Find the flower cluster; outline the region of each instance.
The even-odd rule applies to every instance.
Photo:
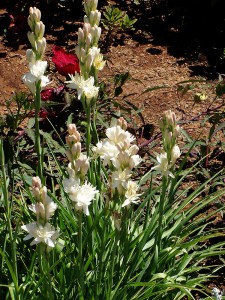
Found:
[[[35,95],[37,86],[39,83],[41,89],[46,86],[49,82],[48,76],[44,76],[47,66],[47,61],[42,61],[46,46],[46,40],[44,37],[45,26],[41,20],[41,14],[40,10],[35,7],[33,8],[31,7],[29,12],[30,12],[28,19],[28,23],[31,29],[28,33],[28,38],[31,45],[33,49],[28,49],[26,53],[26,57],[29,63],[29,68],[30,72],[22,76],[22,79],[25,85],[29,88],[31,92]]]
[[[78,28],[78,45],[76,48],[76,53],[79,60],[80,66],[80,74],[75,73],[75,76],[70,75],[71,79],[70,81],[67,81],[69,87],[78,91],[78,98],[82,100],[82,96],[85,96],[85,101],[88,106],[97,99],[98,93],[99,88],[95,86],[95,82],[97,79],[98,72],[104,68],[105,62],[98,46],[98,42],[101,34],[101,29],[99,26],[101,15],[101,13],[97,10],[98,0],[85,0],[84,3],[85,13],[83,30],[82,28]]]
[[[213,288],[212,292],[212,296],[214,296],[216,300],[222,300],[222,292],[217,288]]]
[[[59,236],[59,232],[55,231],[54,227],[50,225],[49,221],[52,216],[57,208],[57,204],[47,195],[47,188],[42,185],[39,177],[33,177],[32,182],[32,192],[35,199],[36,203],[29,206],[29,209],[36,214],[37,221],[21,226],[22,229],[28,232],[28,235],[23,239],[26,240],[33,238],[35,239],[31,242],[31,246],[39,243],[43,243],[52,248],[56,245],[56,240]]]
[[[157,156],[158,165],[152,168],[152,170],[156,170],[160,172],[165,177],[169,176],[173,177],[173,172],[172,174],[171,170],[174,166],[178,158],[180,157],[181,153],[179,147],[176,143],[180,130],[179,125],[177,125],[176,121],[176,117],[174,113],[172,111],[168,110],[169,111],[165,111],[161,121],[160,122],[160,127],[162,132],[163,148],[162,152],[158,155]]]
[[[67,169],[68,170],[69,178],[64,179],[63,182],[64,190],[69,196],[71,200],[75,205],[75,209],[79,211],[82,210],[87,215],[89,215],[89,211],[88,207],[91,203],[95,196],[98,192],[90,183],[85,180],[89,167],[89,160],[87,156],[81,152],[80,134],[77,130],[75,124],[69,124],[68,127],[68,134],[66,137],[66,142],[69,148],[67,152],[67,156],[70,162]]]
[[[127,125],[126,121],[122,118],[117,120],[117,125],[106,130],[106,134],[107,138],[97,143],[96,147],[93,148],[93,150],[97,156],[98,156],[102,159],[105,166],[108,165],[111,171],[111,189],[114,195],[116,194],[120,196],[123,200],[122,207],[129,205],[138,201],[139,194],[137,194],[138,188],[138,184],[131,180],[132,170],[135,167],[141,162],[141,157],[137,154],[139,150],[138,146],[132,143],[135,139],[127,130]]]

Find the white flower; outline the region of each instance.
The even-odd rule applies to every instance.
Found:
[[[139,188],[136,182],[130,180],[127,182],[125,196],[125,200],[123,204],[122,203],[122,207],[124,207],[131,204],[132,203],[137,203],[138,199],[141,194],[137,194],[138,188]]]
[[[69,196],[71,200],[72,201],[76,203],[75,209],[79,210],[83,209],[83,212],[87,215],[89,215],[89,212],[88,207],[91,203],[95,196],[98,192],[91,184],[86,182],[82,185],[80,185],[80,181],[78,179],[72,178],[68,178],[70,179],[64,179],[63,182],[64,189],[66,193],[68,193]]]
[[[102,70],[105,65],[105,61],[103,60],[103,56],[100,52],[100,50],[99,48],[94,46],[95,47],[91,47],[88,51],[87,59],[89,60],[89,67],[93,65],[95,69],[99,70],[98,71]]]
[[[222,295],[221,291],[217,288],[213,288],[212,292],[212,296],[215,296],[215,299],[218,300],[222,300]]]
[[[79,179],[72,177],[67,178],[63,179],[62,183],[65,191],[67,193],[70,195],[72,195],[76,194],[80,186],[80,182]]]
[[[121,195],[123,195],[126,187],[126,184],[129,178],[131,177],[130,170],[126,169],[124,170],[119,170],[112,173],[112,188],[113,190],[117,189],[118,193]]]
[[[66,82],[68,87],[74,89],[76,89],[78,94],[78,99],[80,99],[83,94],[84,94],[87,99],[85,100],[89,101],[93,98],[95,98],[98,96],[98,92],[99,88],[94,86],[94,77],[91,77],[86,80],[84,78],[81,74],[81,76],[77,73],[75,73],[75,76],[71,75],[70,76],[71,80]]]
[[[29,63],[30,72],[22,76],[22,79],[24,83],[30,90],[34,95],[36,91],[36,85],[40,80],[41,88],[41,89],[46,86],[49,82],[49,80],[47,76],[44,76],[44,73],[47,67],[47,61],[41,61],[39,60],[34,63]]]
[[[155,170],[161,172],[163,176],[169,176],[174,177],[174,175],[169,171],[170,167],[170,165],[168,163],[167,153],[165,152],[160,153],[162,154],[157,155],[157,160],[159,164],[156,166],[151,168],[153,169],[150,170]]]
[[[77,209],[75,210],[80,210],[82,209],[85,214],[89,216],[89,212],[88,207],[91,203],[95,196],[98,192],[95,187],[94,187],[89,183],[86,182],[84,185],[80,186],[75,196],[74,194],[73,197],[70,197],[72,201],[76,202],[75,208]]]
[[[33,222],[22,226],[21,227],[22,229],[28,232],[28,234],[24,239],[24,240],[28,240],[32,238],[34,238],[34,239],[31,243],[31,245],[34,245],[40,243],[44,243],[50,247],[54,247],[55,245],[56,239],[58,238],[59,234],[59,232],[54,230],[56,229],[48,223],[47,223],[43,226],[35,222]]]
[[[45,203],[39,202],[36,203],[29,206],[29,209],[34,212],[37,216],[38,221],[40,218],[46,221],[47,221],[53,216],[55,211],[57,208],[58,207],[56,203],[50,199],[51,198],[47,196]]]
[[[124,145],[129,146],[130,143],[135,140],[135,137],[131,135],[128,131],[123,130],[120,126],[113,126],[115,127],[111,127],[106,130],[106,135],[111,142],[118,146],[122,148]]]
[[[141,161],[141,159],[139,155],[130,155],[129,149],[124,151],[119,153],[117,157],[113,161],[114,166],[118,169],[119,169],[123,170],[127,168],[131,170],[138,165]]]
[[[117,146],[114,145],[116,144],[111,143],[107,140],[105,140],[97,143],[96,147],[93,148],[93,150],[96,154],[96,155],[100,156],[103,160],[104,165],[110,164],[113,159],[114,161],[117,157],[119,153],[119,150]]]

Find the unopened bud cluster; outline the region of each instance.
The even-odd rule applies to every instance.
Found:
[[[68,134],[66,137],[66,142],[68,146],[69,150],[67,150],[67,156],[70,162],[68,167],[69,173],[69,174],[78,179],[79,179],[80,183],[83,183],[89,168],[89,160],[85,154],[81,153],[81,149],[80,134],[77,130],[75,124],[69,124],[68,127]]]
[[[106,134],[107,138],[97,143],[96,147],[92,148],[97,157],[98,155],[103,160],[103,164],[109,166],[111,173],[110,189],[115,196],[118,195],[122,200],[122,207],[128,206],[132,203],[136,203],[138,199],[139,195],[137,192],[139,187],[137,183],[131,179],[132,174],[132,170],[141,162],[141,157],[137,154],[139,150],[138,146],[132,143],[135,139],[127,130],[127,125],[126,121],[122,118],[117,120],[117,125],[107,129]]]
[[[39,177],[33,177],[32,182],[32,192],[35,199],[35,203],[30,205],[29,209],[36,214],[37,221],[22,226],[22,229],[30,233],[23,239],[26,240],[31,238],[35,238],[34,239],[31,244],[32,245],[40,243],[43,243],[50,247],[55,247],[56,241],[59,235],[59,231],[55,231],[54,227],[50,225],[49,220],[54,214],[57,208],[57,204],[48,196],[46,186],[42,186],[41,182]]]
[[[104,68],[105,62],[103,59],[103,55],[100,52],[100,48],[98,48],[98,44],[101,33],[101,29],[99,25],[101,17],[101,13],[97,10],[98,0],[85,0],[84,3],[85,12],[83,29],[81,28],[78,29],[78,45],[76,48],[76,53],[79,60],[80,68],[80,74],[71,75],[71,80],[67,82],[69,88],[76,89],[78,93],[78,99],[81,99],[84,104],[88,106],[95,102],[98,95],[98,89],[95,85],[97,81],[98,72]]]
[[[45,51],[46,45],[46,39],[44,38],[45,26],[41,20],[41,14],[40,10],[35,7],[30,7],[28,20],[28,24],[31,30],[31,31],[28,32],[28,38],[30,43],[32,47],[32,51],[31,49],[27,50],[27,57],[28,61],[33,63],[38,60],[41,60]]]
[[[35,7],[31,7],[29,12],[30,12],[28,19],[28,23],[30,27],[31,31],[28,32],[28,38],[31,45],[33,49],[28,49],[26,53],[26,57],[29,63],[30,72],[22,76],[22,80],[29,89],[35,96],[37,84],[39,84],[41,89],[46,86],[49,82],[48,77],[44,76],[47,66],[47,61],[42,61],[46,46],[46,40],[44,37],[45,26],[41,20],[41,14],[40,10]]]
[[[180,132],[180,128],[177,124],[175,113],[170,110],[164,112],[163,116],[160,122],[160,128],[162,132],[163,149],[161,153],[157,156],[158,165],[152,168],[152,170],[156,170],[161,172],[163,176],[169,176],[173,177],[171,170],[174,166],[177,160],[180,156],[181,155],[179,147],[176,143],[177,142],[177,138]]]
[[[63,184],[65,192],[69,195],[69,197],[74,204],[76,210],[81,211],[81,210],[87,215],[89,215],[89,211],[88,207],[91,203],[95,196],[98,192],[91,184],[87,182],[86,177],[89,167],[89,160],[87,156],[81,152],[80,134],[77,130],[75,124],[68,124],[68,134],[66,137],[66,142],[68,146],[67,156],[70,162],[68,165],[67,169],[69,177],[63,180]]]
[[[93,76],[97,74],[99,70],[102,70],[105,64],[103,57],[98,47],[98,43],[101,33],[101,29],[99,25],[101,17],[101,13],[97,10],[98,0],[84,0],[84,6],[86,15],[84,17],[84,24],[83,29],[79,27],[78,34],[78,45],[76,49],[76,53],[79,59],[80,63],[81,74],[87,79],[91,75]]]

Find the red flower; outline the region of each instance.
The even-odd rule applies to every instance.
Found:
[[[79,62],[79,61],[76,55],[68,53],[62,48],[57,46],[54,46],[52,50],[53,54],[52,60],[55,65],[56,69],[60,75],[66,76],[69,74],[73,74],[76,72],[80,73]]]
[[[48,88],[42,91],[41,92],[41,97],[42,101],[59,101],[62,96],[63,93],[62,93],[64,89],[64,85],[62,85],[57,88]]]

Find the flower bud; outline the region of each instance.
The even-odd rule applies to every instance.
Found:
[[[89,160],[86,155],[85,155],[81,153],[80,157],[76,160],[75,167],[75,172],[77,173],[79,172],[83,178],[86,175],[89,168]]]
[[[38,187],[36,188],[41,189],[42,186],[40,178],[37,176],[35,177],[33,177],[32,180],[32,187]]]
[[[35,37],[34,33],[29,31],[27,35],[28,37],[28,39],[32,47],[32,48],[36,49],[36,44]]]
[[[28,16],[27,21],[29,26],[32,31],[34,31],[35,27],[35,23],[31,17],[32,16]]]
[[[81,48],[80,51],[80,60],[81,62],[85,62],[86,58],[86,52],[84,48]]]
[[[83,31],[85,39],[86,38],[90,32],[91,26],[89,23],[85,23],[83,26]]]
[[[36,62],[36,58],[35,54],[32,49],[28,49],[26,52],[26,58],[30,63],[34,64]]]
[[[122,129],[126,131],[127,129],[127,122],[123,117],[119,117],[121,118],[117,119],[117,125],[121,127]]]
[[[77,143],[72,145],[71,149],[70,149],[72,154],[74,158],[75,159],[76,159],[80,156],[81,152],[81,144],[82,143],[78,142]]]
[[[84,22],[85,23],[90,23],[88,18],[87,15],[84,15],[84,20],[83,18]]]
[[[67,126],[67,130],[70,136],[71,135],[76,134],[77,131],[76,126],[75,124],[70,124]]]
[[[179,136],[180,132],[180,126],[178,125],[176,125],[174,129],[174,137],[177,138]]]
[[[33,20],[36,22],[39,22],[41,18],[41,11],[35,7],[30,7],[29,12],[32,19]]]
[[[43,203],[41,202],[39,202],[35,204],[35,209],[38,222],[40,219],[45,220],[45,208]]]
[[[66,150],[66,155],[69,161],[72,162],[73,160],[73,158],[70,150]]]
[[[171,155],[171,162],[173,166],[175,164],[177,159],[180,157],[181,153],[179,148],[178,145],[176,145],[172,148]]]
[[[48,195],[47,197],[47,190],[46,186],[43,186],[41,190],[40,188],[40,196],[41,202],[45,205]]]
[[[38,21],[35,25],[35,29],[34,32],[37,39],[42,39],[44,34],[45,28],[45,26],[41,20],[39,23]]]
[[[77,143],[78,141],[77,137],[75,136],[77,135],[67,135],[66,137],[66,141],[67,145],[71,148],[73,144]]]
[[[88,50],[91,46],[92,42],[92,37],[90,33],[89,33],[86,38],[86,43],[85,48],[87,52]]]
[[[39,57],[42,57],[45,51],[46,47],[46,40],[43,36],[43,38],[37,41],[36,45],[38,54],[41,56]]]
[[[87,69],[90,69],[92,65],[93,61],[93,57],[91,53],[89,53],[86,58],[85,65]]]
[[[82,29],[80,27],[78,30],[78,44],[80,45],[84,43],[84,33]]]
[[[101,34],[101,28],[96,25],[94,25],[91,29],[90,34],[91,32],[92,38],[92,43],[93,45],[97,45],[98,42],[100,38]]]
[[[89,16],[87,17],[89,17],[89,21],[91,26],[98,25],[99,25],[101,17],[101,13],[97,10],[93,11],[91,11]]]

